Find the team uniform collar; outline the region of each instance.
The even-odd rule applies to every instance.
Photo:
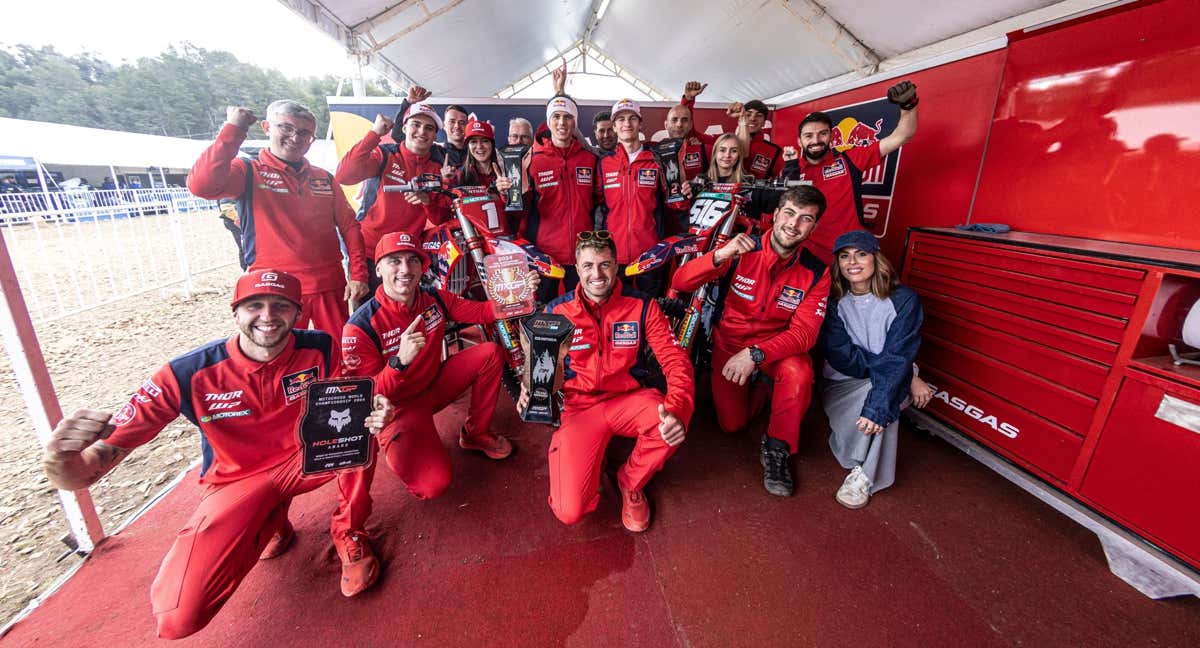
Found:
[[[266,370],[281,362],[285,362],[291,355],[295,348],[296,339],[294,334],[289,332],[283,351],[270,361],[260,362],[247,357],[239,347],[240,332],[228,338],[225,344],[226,351],[231,361],[238,370],[248,373],[253,373]]]
[[[309,171],[310,166],[306,157],[302,158],[299,170],[296,170],[292,165],[276,156],[270,152],[269,148],[263,148],[259,154],[259,161],[267,166],[298,175],[306,175]]]

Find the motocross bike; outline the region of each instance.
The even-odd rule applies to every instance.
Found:
[[[529,267],[548,278],[561,279],[565,274],[564,268],[553,261],[550,256],[527,241],[508,235],[503,226],[504,205],[488,186],[463,186],[447,190],[440,179],[414,179],[408,183],[385,186],[384,192],[425,192],[443,194],[451,199],[454,218],[423,233],[423,247],[431,256],[431,269],[422,282],[461,296],[488,302],[494,297],[485,259],[491,254],[518,254],[524,257]],[[484,338],[500,345],[506,355],[501,381],[509,395],[515,399],[519,396],[525,356],[520,341],[520,321],[524,316],[497,320],[491,328],[483,327]],[[447,330],[448,338],[456,340],[460,350],[464,343],[460,327]],[[462,263],[468,257],[471,263]]]
[[[810,182],[802,180],[769,179],[763,180],[745,177],[742,182],[715,183],[702,175],[691,180],[695,197],[691,206],[688,233],[670,236],[643,253],[639,259],[625,268],[625,275],[632,277],[666,266],[674,259],[681,265],[725,244],[736,232],[761,233],[769,226],[769,222],[762,222],[746,214],[745,207],[755,192],[781,192]],[[698,368],[709,366],[712,321],[706,321],[715,307],[717,280],[699,288],[688,297],[671,288],[658,303],[671,321],[673,332],[680,345],[691,354],[694,365]]]

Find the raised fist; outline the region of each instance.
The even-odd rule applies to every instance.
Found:
[[[227,109],[227,122],[240,128],[246,130],[257,121],[257,117],[249,108],[230,106]]]
[[[684,95],[688,100],[692,100],[706,89],[708,84],[695,81],[689,81],[685,84]]]
[[[414,85],[409,88],[407,92],[407,99],[410,104],[422,102],[431,95],[430,91],[420,86],[416,86]]]
[[[909,81],[905,80],[889,88],[887,92],[887,99],[892,103],[900,106],[902,110],[910,110],[914,108],[918,105],[918,99],[916,91],[916,85]]]
[[[798,159],[798,153],[795,147],[789,146],[784,146],[782,154],[785,162],[794,160]]]
[[[375,133],[381,137],[392,131],[394,124],[393,120],[381,114],[377,114],[372,129]]]

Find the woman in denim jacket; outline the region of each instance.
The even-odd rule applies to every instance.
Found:
[[[835,498],[849,508],[865,507],[870,496],[894,483],[899,412],[911,403],[923,408],[932,397],[932,389],[917,376],[914,361],[919,347],[923,310],[915,291],[899,284],[896,270],[881,253],[877,239],[869,232],[859,230],[844,233],[835,241],[830,303],[824,326],[825,356],[824,406],[831,426],[830,446],[839,463],[850,471]]]

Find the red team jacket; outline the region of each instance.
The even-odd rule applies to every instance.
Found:
[[[250,271],[268,268],[284,270],[300,279],[304,294],[314,294],[333,290],[342,291],[346,284],[338,232],[345,241],[350,260],[350,275],[353,280],[366,282],[368,278],[362,232],[341,190],[326,171],[313,167],[306,160],[298,172],[264,148],[256,160],[235,160],[246,133],[234,125],[225,124],[213,144],[203,152],[192,168],[187,180],[189,190],[196,196],[214,200],[225,198],[237,199],[244,259]]]
[[[714,267],[715,250],[679,267],[672,278],[672,288],[689,293],[718,277],[723,277],[724,306],[721,316],[712,318],[719,323],[713,339],[731,352],[754,344],[763,351],[767,361],[805,353],[815,344],[825,316],[826,303],[830,288],[830,278],[827,266],[803,248],[789,258],[780,258],[769,244],[770,229],[762,234],[756,250]]]
[[[653,298],[635,291],[623,295],[621,283],[617,282],[613,294],[602,304],[596,305],[584,296],[580,287],[553,300],[546,306],[546,312],[560,314],[568,318],[575,326],[571,343],[564,360],[564,383],[565,407],[569,409],[585,409],[616,396],[643,388],[633,373],[642,367],[639,350],[643,344],[648,344],[663,368],[668,386],[664,402],[666,408],[686,423],[690,421],[694,408],[694,381],[692,363],[672,335],[667,319]]]
[[[244,356],[238,346],[238,336],[214,341],[170,361],[153,375],[114,416],[116,430],[105,442],[124,449],[133,449],[149,441],[180,414],[200,429],[202,453],[201,482],[213,484],[226,483],[276,467],[300,450],[298,423],[304,412],[307,384],[334,376],[339,361],[337,348],[329,334],[320,331],[294,330],[285,350],[269,363],[259,363]]]
[[[619,147],[615,153],[600,160],[600,168],[602,176],[604,208],[603,217],[597,219],[597,228],[609,229],[616,245],[618,264],[628,264],[637,260],[639,256],[663,238],[664,220],[668,218],[678,219],[688,208],[687,202],[680,202],[677,209],[669,209],[665,203],[665,192],[659,179],[660,169],[648,147],[643,147],[631,162],[623,147]]]
[[[533,145],[528,174],[533,200],[526,204],[528,210],[523,230],[528,240],[561,264],[571,265],[575,263],[574,248],[578,232],[593,229],[593,211],[596,204],[596,179],[599,165],[595,155],[583,147],[577,139],[573,139],[569,149],[559,149],[548,139]]]
[[[764,133],[760,131],[752,136],[748,153],[744,162],[744,171],[760,179],[772,178],[777,176],[781,169],[782,151],[781,147],[765,138]]]
[[[421,289],[411,310],[403,304],[388,297],[380,286],[373,298],[354,312],[345,326],[342,339],[342,374],[349,376],[367,376],[375,378],[375,391],[386,396],[403,408],[403,398],[419,394],[430,388],[442,365],[442,339],[448,321],[488,325],[495,321],[490,303],[464,299],[444,290]],[[418,315],[422,320],[427,342],[409,367],[402,371],[387,367],[387,360],[399,350],[401,334]]]
[[[426,227],[426,222],[436,225],[446,222],[450,216],[450,201],[445,195],[432,194],[430,203],[426,206],[409,204],[402,193],[384,193],[383,188],[390,185],[404,184],[415,178],[441,181],[441,165],[428,156],[420,157],[412,153],[404,145],[380,144],[380,136],[369,130],[360,142],[354,145],[340,161],[335,174],[337,182],[344,185],[352,185],[363,181],[362,202],[358,213],[367,250],[372,254],[379,239],[387,233],[403,231],[419,238]]]
[[[784,170],[784,176],[790,179],[802,178],[811,181],[824,195],[827,201],[827,208],[818,225],[804,245],[826,263],[832,263],[833,246],[837,237],[848,231],[865,227],[861,220],[862,208],[861,186],[863,173],[872,169],[882,162],[878,142],[873,142],[866,146],[856,146],[843,152],[830,151],[820,162],[810,165],[805,158],[788,162]]]

